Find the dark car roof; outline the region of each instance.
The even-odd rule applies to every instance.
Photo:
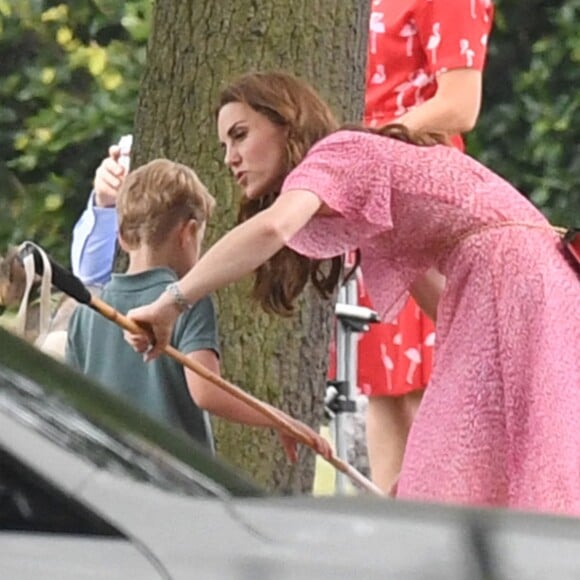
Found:
[[[118,400],[93,383],[0,329],[0,419],[2,423],[0,446],[47,478],[67,500],[75,501],[102,520],[87,520],[101,542],[120,536],[130,539],[166,572],[163,578],[282,578],[308,580],[329,577],[339,580],[357,578],[461,579],[468,578],[489,580],[550,578],[573,579],[580,573],[580,519],[394,501],[373,497],[271,497],[183,435],[155,423]],[[34,542],[50,542],[50,536],[30,535],[27,542],[20,534],[2,534],[4,569],[18,569],[20,561],[10,568],[11,547],[19,547],[27,559]],[[68,449],[67,462],[62,461],[57,469],[47,456],[55,438]],[[118,561],[139,564],[125,551]],[[38,565],[45,568],[49,552],[46,547],[43,556]],[[82,565],[83,560],[68,543],[74,554]],[[66,553],[55,553],[61,560]]]
[[[55,360],[4,329],[0,327],[0,378],[4,377],[3,386],[12,388],[12,397],[2,399],[4,405],[34,406],[36,416],[45,418],[46,422],[43,428],[55,434],[57,429],[66,430],[65,422],[57,427],[56,423],[66,401],[90,423],[94,423],[112,432],[112,440],[122,433],[126,441],[140,442],[149,449],[156,448],[166,451],[169,457],[179,460],[207,478],[209,482],[217,482],[223,490],[234,497],[263,496],[266,492],[258,486],[215,457],[185,434],[159,424],[108,392],[86,377]],[[135,444],[135,453],[138,453],[139,444]],[[122,452],[119,458],[122,462]]]

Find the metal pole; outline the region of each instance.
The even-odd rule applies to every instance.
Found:
[[[327,397],[327,407],[331,414],[331,427],[337,456],[346,462],[348,454],[347,422],[349,418],[346,414],[356,412],[356,404],[358,372],[358,333],[368,331],[368,323],[378,321],[378,315],[371,309],[358,306],[358,293],[356,276],[352,276],[339,290],[336,308],[336,382],[329,382],[332,392]],[[344,474],[336,472],[335,487],[337,493],[342,494],[348,492],[348,480]]]
[[[349,357],[351,337],[351,333],[344,321],[337,317],[336,324],[336,377],[338,384],[345,381],[348,383],[351,373],[349,368]],[[345,417],[343,409],[340,406],[343,401],[339,400],[334,419],[334,440],[337,457],[346,460],[347,454],[345,430]],[[335,474],[335,489],[337,493],[342,494],[346,493],[346,483],[345,479],[337,474]],[[338,304],[347,304],[347,288],[343,286],[339,289],[338,300]],[[344,396],[342,390],[339,386],[338,397]],[[350,392],[350,386],[346,389]]]

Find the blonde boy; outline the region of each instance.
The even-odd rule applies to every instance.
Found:
[[[117,211],[120,244],[129,255],[129,266],[126,274],[113,274],[111,281],[104,286],[101,298],[121,312],[151,302],[191,268],[198,259],[206,223],[216,202],[193,171],[184,165],[159,158],[128,174],[118,194]],[[67,361],[76,368],[100,382],[105,388],[126,399],[143,412],[162,422],[184,431],[208,448],[213,448],[211,428],[205,411],[238,422],[257,426],[272,427],[271,421],[233,397],[167,357],[161,357],[147,364],[125,341],[119,328],[87,307],[79,307],[72,316],[69,326],[66,354]],[[176,348],[219,375],[219,355],[215,313],[212,301],[208,296],[181,313],[170,341]],[[295,441],[282,435],[283,446],[291,459],[295,457]]]

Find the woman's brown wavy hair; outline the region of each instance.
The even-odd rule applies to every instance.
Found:
[[[299,164],[313,145],[337,129],[338,123],[330,109],[307,83],[291,75],[277,72],[258,72],[241,75],[222,91],[218,103],[218,110],[230,103],[244,103],[270,120],[274,124],[285,128],[287,132],[286,163],[283,178]],[[310,279],[320,294],[325,298],[330,296],[337,284],[342,266],[342,257],[332,258],[329,268],[328,261],[312,260],[284,247],[256,270],[253,295],[265,311],[287,316],[293,312],[293,303]],[[258,199],[242,198],[238,215],[238,222],[243,222],[271,205],[280,193],[273,192]]]
[[[285,128],[287,132],[287,163],[283,178],[300,163],[314,144],[339,129],[339,125],[329,107],[308,83],[289,74],[280,72],[255,72],[240,76],[222,91],[219,98],[216,114],[228,103],[243,103],[262,114],[274,124]],[[257,300],[265,311],[287,316],[293,312],[294,302],[310,279],[322,297],[327,298],[333,293],[339,281],[343,262],[342,255],[328,260],[314,260],[301,255],[286,247],[278,252],[256,270],[252,297]],[[351,124],[347,129],[372,132],[417,144],[429,144],[442,141],[434,137],[424,137],[414,136],[402,125],[387,126],[380,129],[368,129]],[[245,221],[271,205],[278,198],[279,192],[273,192],[257,199],[242,198],[238,215],[238,223]]]

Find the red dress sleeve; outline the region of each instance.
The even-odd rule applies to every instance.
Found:
[[[417,23],[418,33],[427,58],[429,73],[434,74],[460,68],[471,68],[482,71],[484,67],[486,55],[488,38],[492,25],[494,8],[491,0],[424,0],[424,7],[417,15]]]

